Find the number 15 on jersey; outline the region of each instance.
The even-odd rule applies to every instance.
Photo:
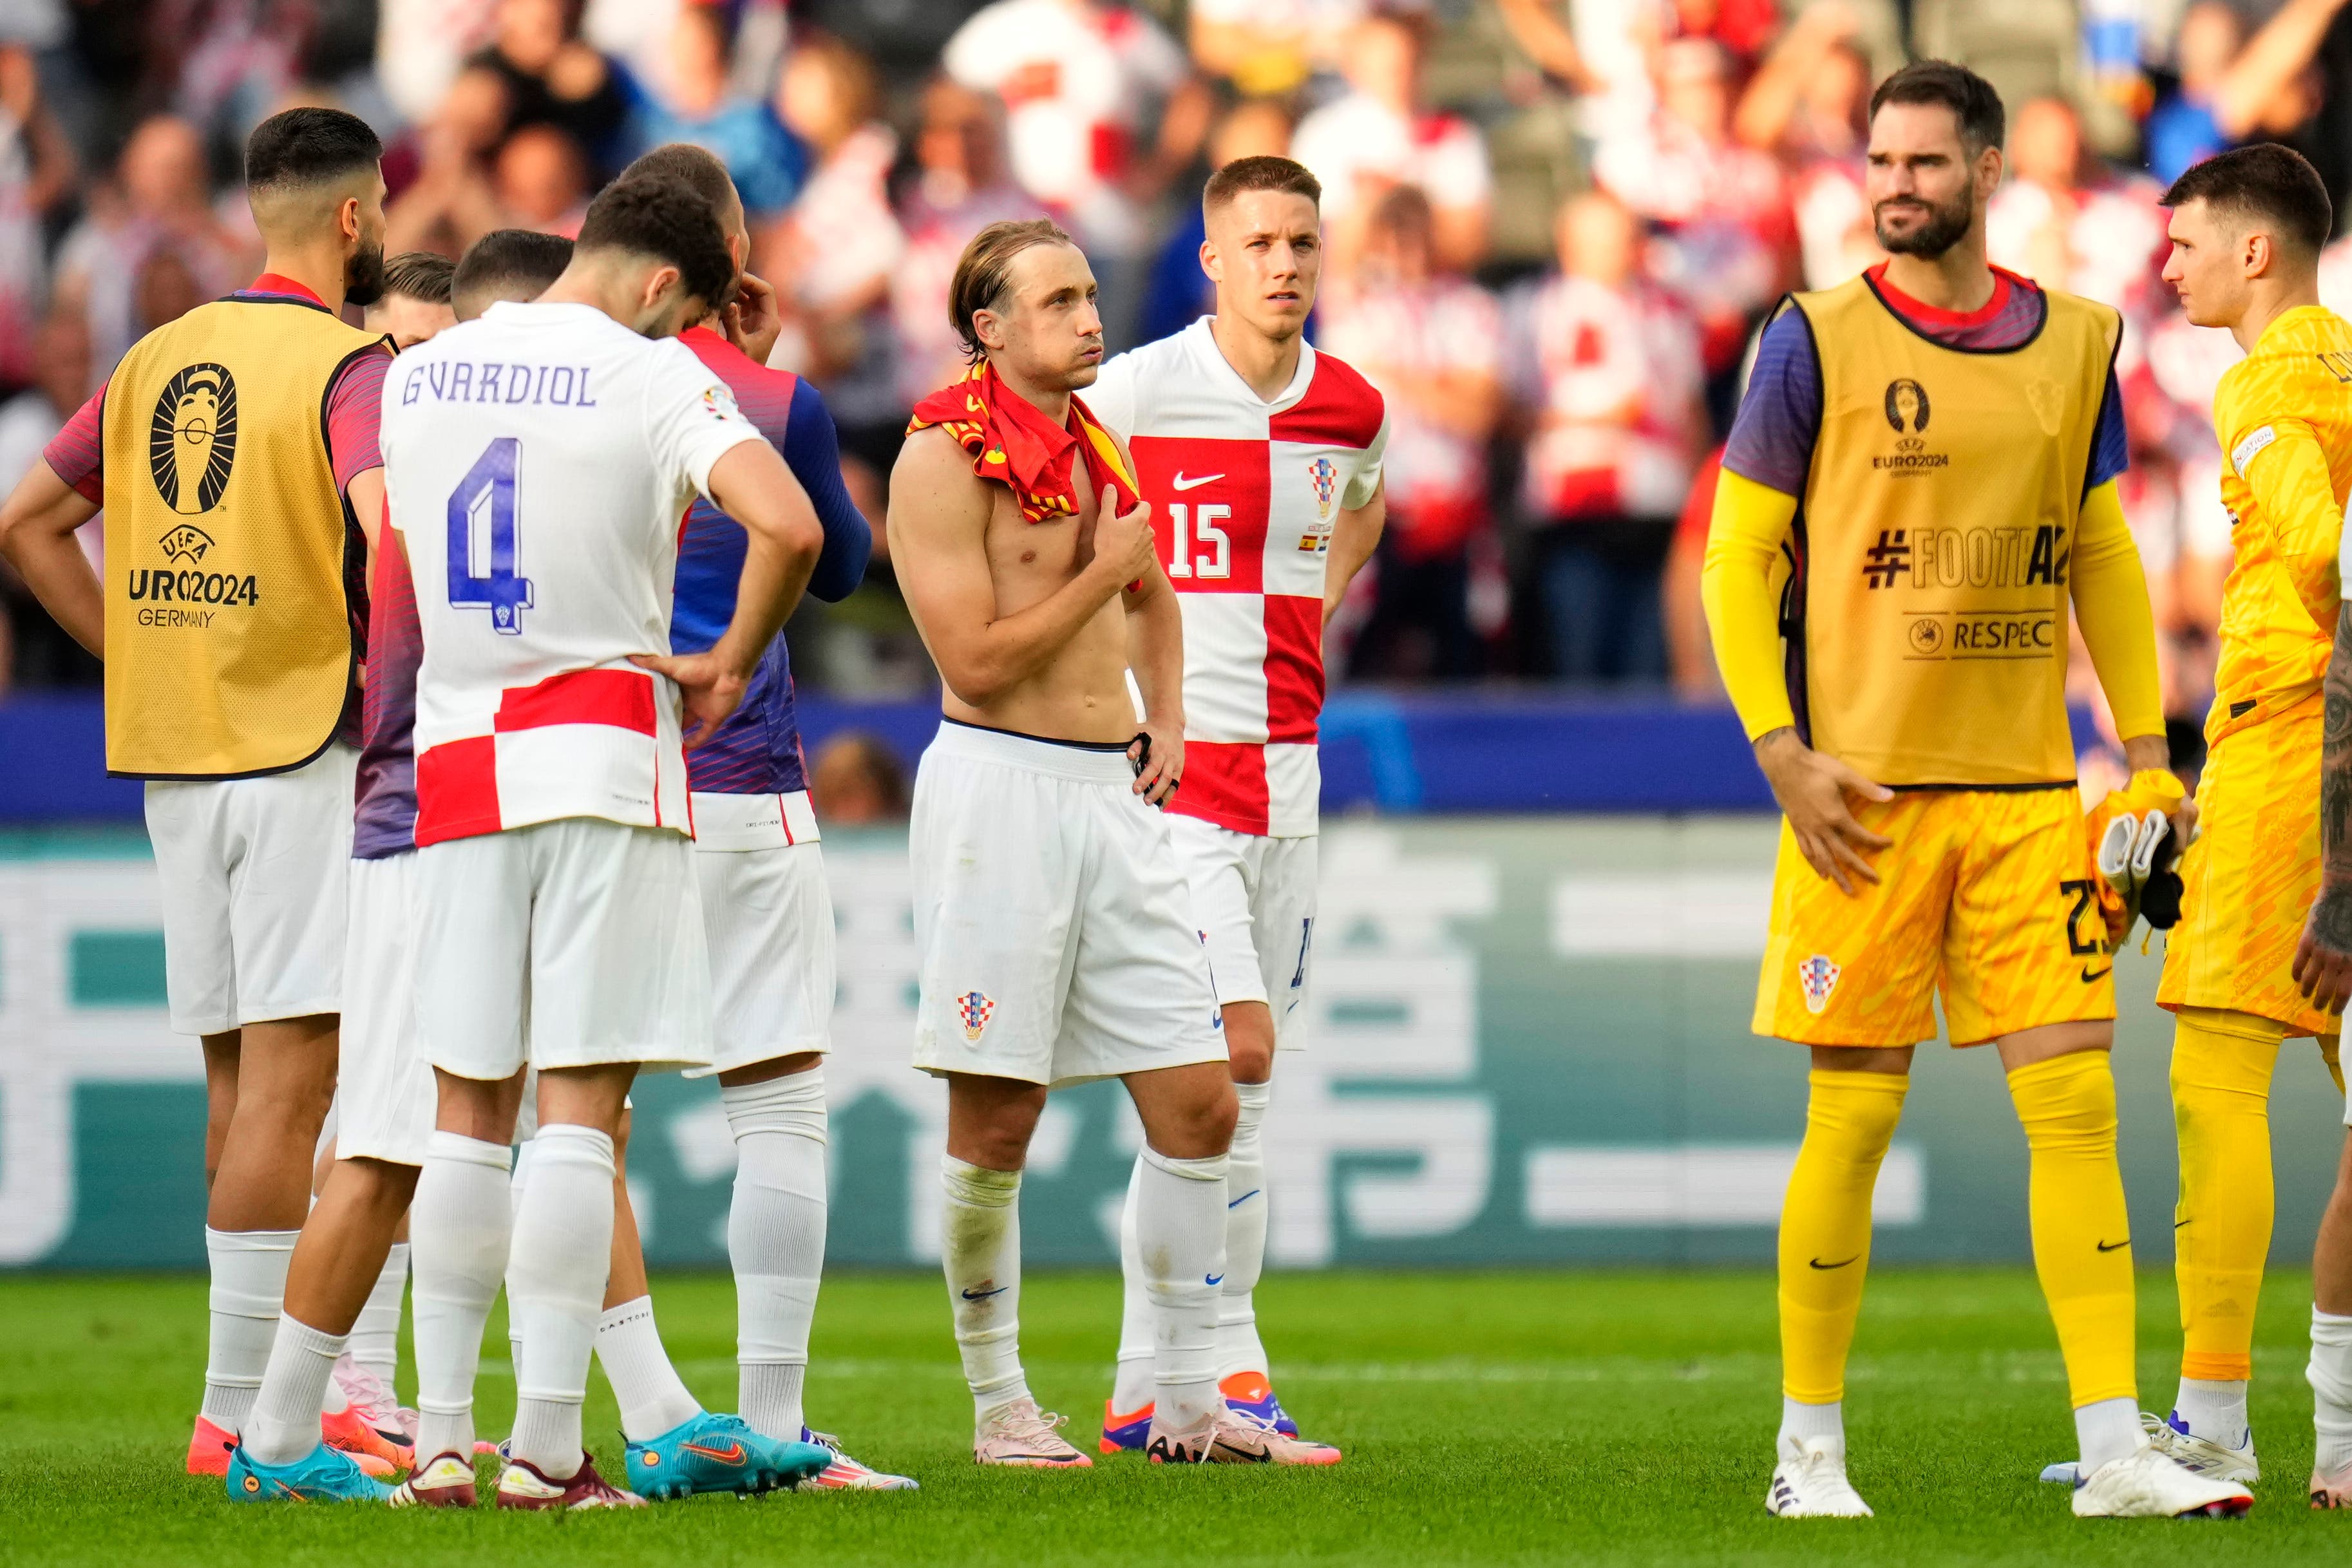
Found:
[[[1233,515],[1230,505],[1172,502],[1167,507],[1171,527],[1171,547],[1166,573],[1172,579],[1220,580],[1231,577],[1230,538],[1221,525]]]
[[[517,523],[516,482],[520,444],[516,437],[499,437],[491,442],[449,497],[446,508],[448,601],[454,606],[488,607],[493,630],[500,634],[520,635],[519,611],[533,607],[533,584],[517,572]],[[487,573],[475,575],[477,513],[488,511]]]

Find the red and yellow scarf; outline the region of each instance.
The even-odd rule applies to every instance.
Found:
[[[1139,504],[1139,493],[1112,436],[1073,394],[1066,426],[1056,426],[1034,405],[1007,387],[985,361],[963,379],[927,396],[915,407],[907,434],[939,425],[972,455],[974,474],[982,479],[1003,483],[1012,490],[1026,520],[1034,523],[1077,514],[1074,458],[1081,452],[1097,493],[1107,493],[1121,514]]]

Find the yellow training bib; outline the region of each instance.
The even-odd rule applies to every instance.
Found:
[[[1809,743],[1886,785],[1974,787],[2063,784],[2075,776],[2063,695],[2068,643],[2068,570],[2100,408],[2120,334],[2120,317],[2104,305],[2046,291],[2042,329],[2016,350],[1973,351],[1942,346],[1897,318],[1864,277],[1826,291],[1791,296],[1811,328],[1822,374],[1821,426],[1796,526],[1800,570],[1783,598],[1792,701]]]
[[[298,301],[226,300],[205,305],[144,338],[125,355],[108,384],[101,418],[105,525],[105,695],[109,772],[145,778],[227,778],[286,770],[311,761],[333,738],[356,668],[345,572],[353,533],[332,473],[325,430],[325,401],[341,365],[379,342],[320,308]]]

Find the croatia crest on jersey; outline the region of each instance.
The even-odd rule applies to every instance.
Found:
[[[1328,456],[1318,455],[1307,464],[1307,472],[1318,509],[1318,518],[1300,538],[1297,549],[1303,552],[1321,552],[1327,549],[1330,532],[1329,524],[1339,471]]]
[[[967,1041],[978,1041],[992,1017],[995,1004],[992,998],[974,989],[954,998],[954,1007]]]
[[[1816,955],[1799,963],[1798,973],[1809,1013],[1818,1016],[1822,1013],[1842,975],[1841,967],[1826,956]]]

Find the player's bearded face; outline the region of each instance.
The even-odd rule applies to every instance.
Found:
[[[363,307],[376,303],[383,297],[385,270],[385,257],[381,235],[363,239],[352,256],[347,260],[345,271],[345,293],[349,302]]]
[[[1944,254],[1966,235],[1976,216],[1976,199],[1972,183],[1964,183],[1948,200],[1939,203],[1916,193],[1890,197],[1876,203],[1873,214],[1876,238],[1881,247],[1891,255],[1915,255],[1930,260]]]

